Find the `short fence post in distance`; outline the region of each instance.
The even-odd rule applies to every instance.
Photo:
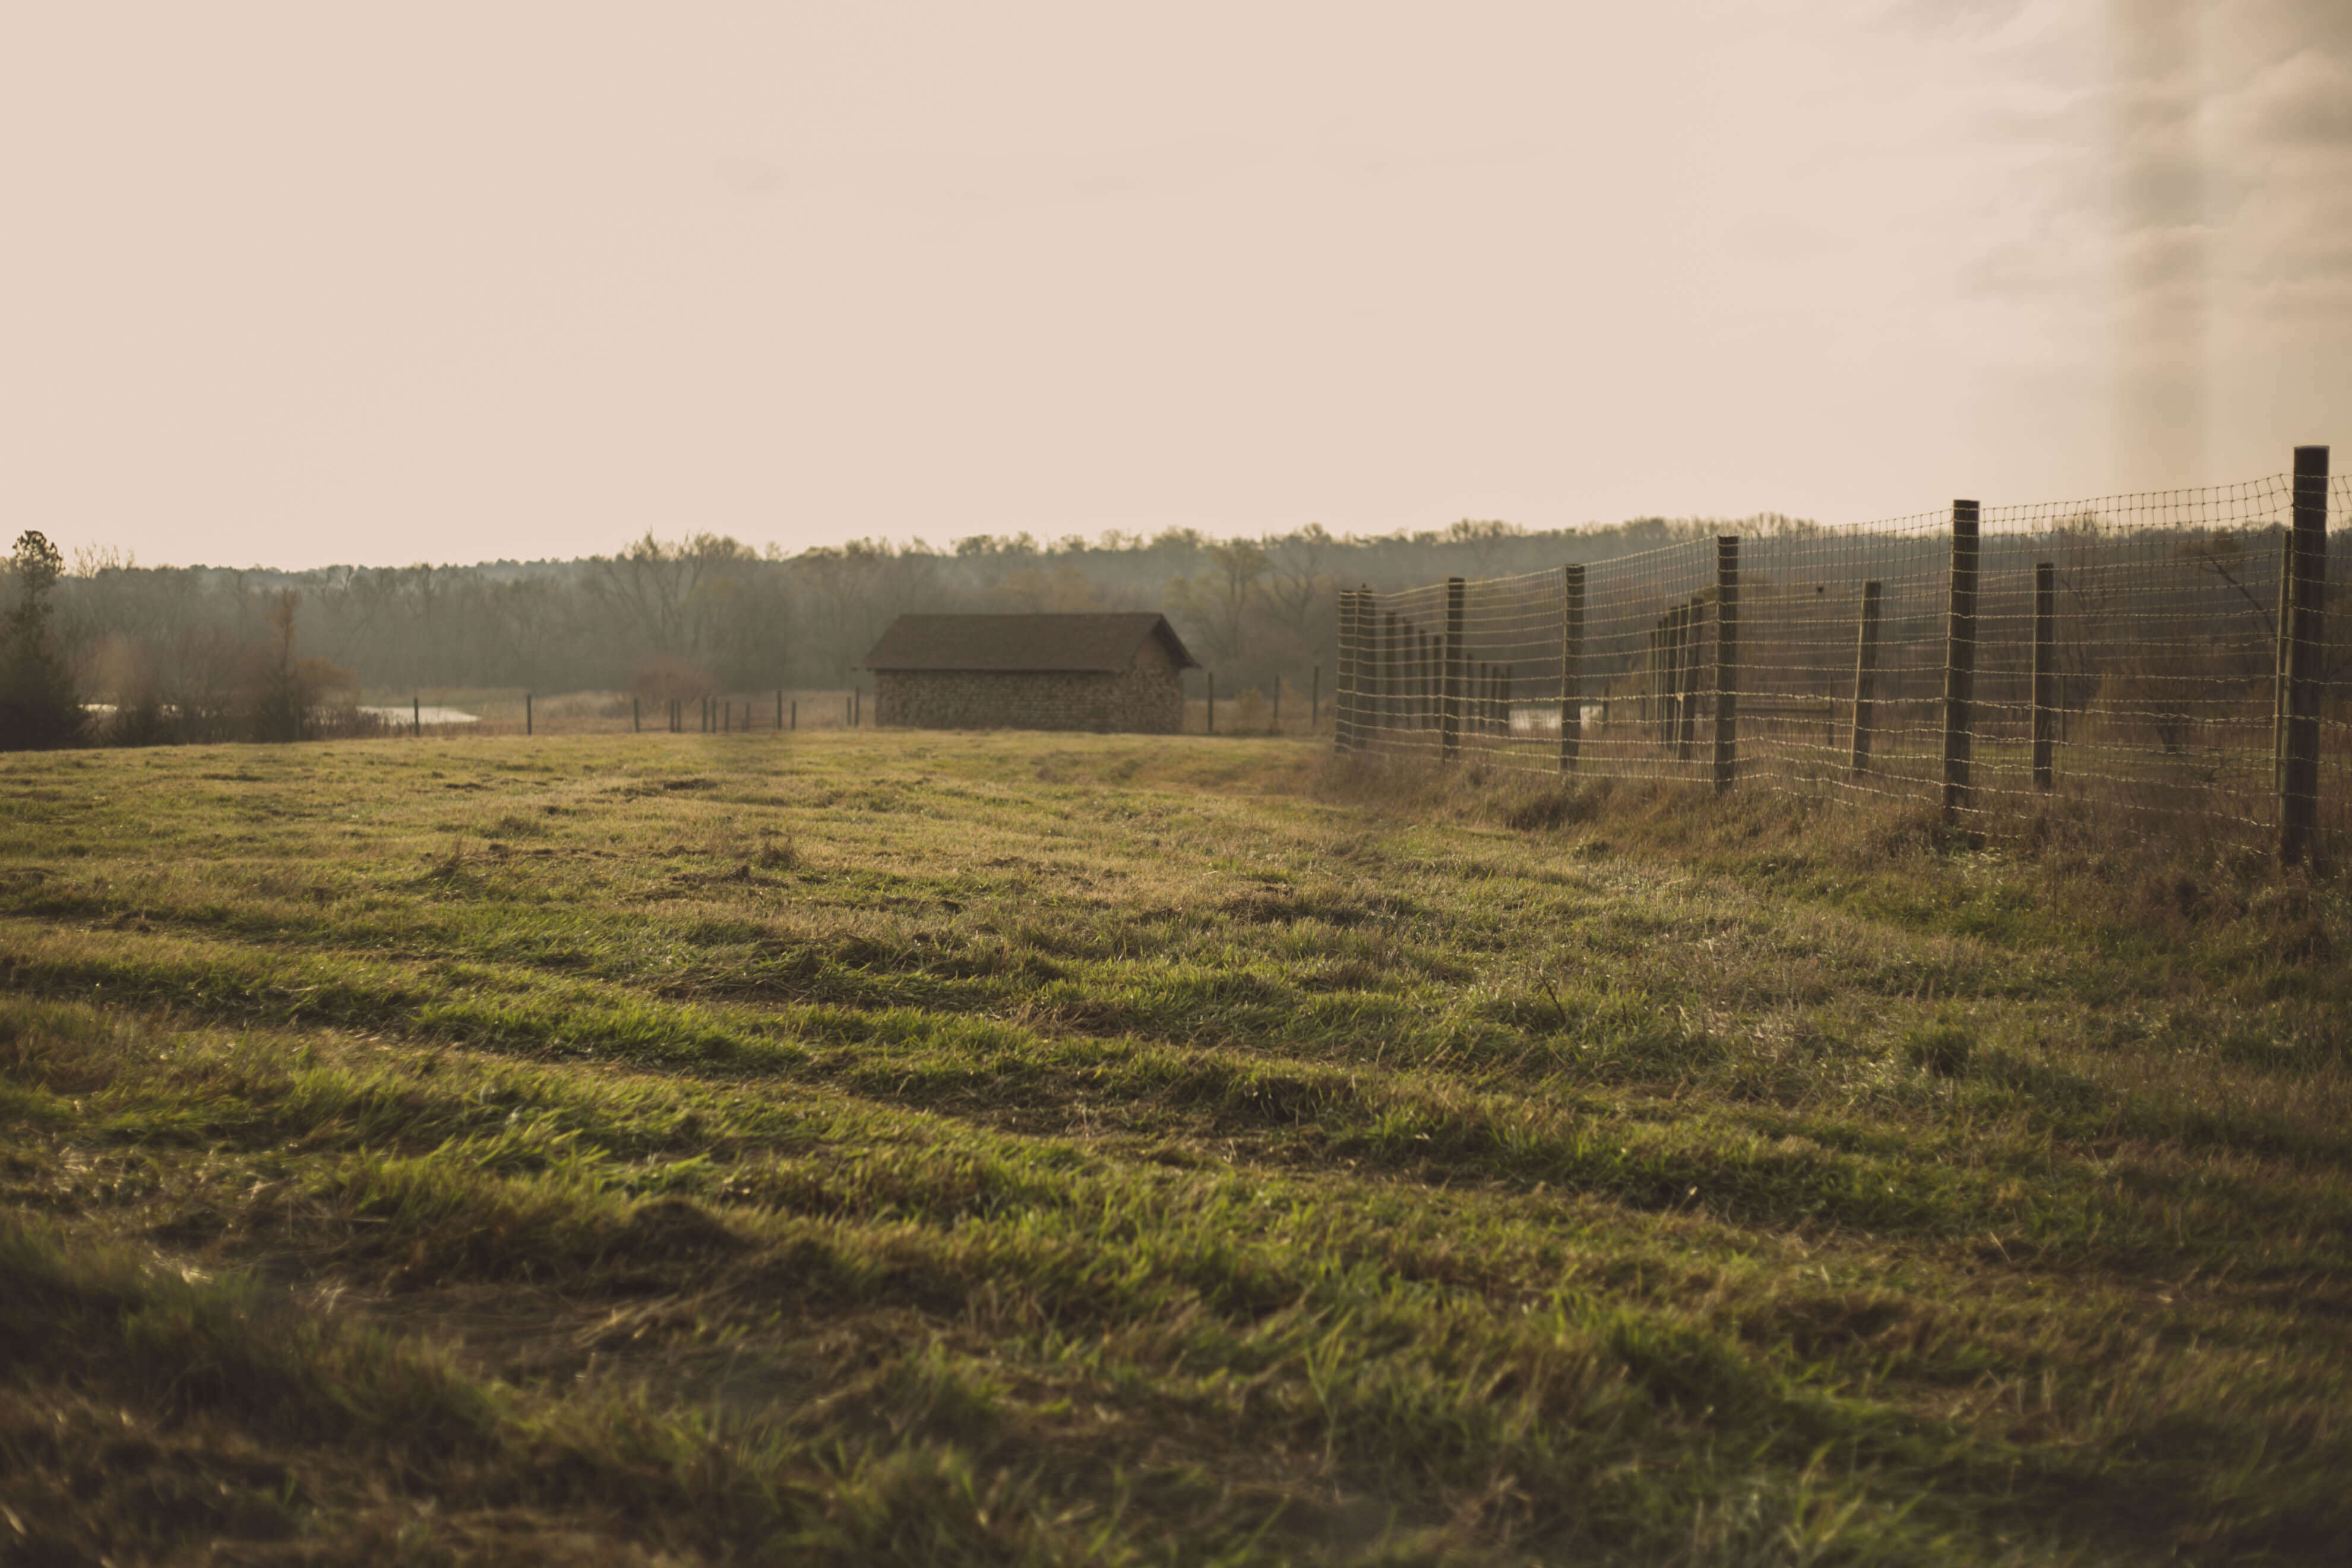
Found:
[[[1945,679],[1942,811],[1948,825],[1972,805],[1973,679],[1976,649],[1979,509],[1977,500],[1955,500],[1952,505],[1950,572]]]
[[[1388,612],[1384,617],[1381,650],[1381,700],[1380,723],[1383,730],[1398,727],[1402,690],[1402,625],[1395,612]]]
[[[797,727],[797,699],[793,698],[789,704],[789,728],[796,732]]]
[[[1440,703],[1441,760],[1450,761],[1458,756],[1465,671],[1463,641],[1465,599],[1465,580],[1457,576],[1445,579],[1445,621],[1441,662],[1442,666]]]
[[[2321,658],[2324,647],[2324,596],[2327,553],[2326,514],[2329,449],[2322,445],[2294,448],[2293,515],[2284,565],[2292,579],[2292,601],[2282,626],[2283,713],[2279,777],[2280,859],[2290,866],[2313,859],[2318,812]]]
[[[527,691],[525,697],[526,719],[526,736],[533,734],[533,702],[532,694]]]
[[[785,728],[785,696],[780,688],[775,694],[775,729],[782,732]]]
[[[1354,590],[1343,589],[1339,592],[1338,605],[1334,697],[1335,730],[1335,751],[1349,750],[1350,708],[1349,689],[1353,636]]]
[[[1882,584],[1872,579],[1864,583],[1859,622],[1851,745],[1851,773],[1857,777],[1868,773],[1873,736],[1873,713],[1877,658]]]
[[[1578,765],[1580,743],[1585,567],[1573,564],[1563,567],[1563,595],[1562,669],[1558,765],[1562,774],[1573,773]]]
[[[1730,788],[1736,780],[1738,756],[1738,713],[1739,658],[1739,588],[1738,569],[1740,541],[1737,535],[1717,537],[1717,698],[1713,754],[1713,787],[1718,794]]]
[[[1341,588],[1338,591],[1335,631],[1334,751],[1342,752],[1349,749],[1349,710],[1348,689],[1349,660],[1349,641],[1352,632],[1353,590]]]
[[[1374,595],[1369,587],[1360,586],[1353,592],[1348,687],[1348,708],[1351,751],[1365,751],[1374,739],[1372,734],[1374,697],[1377,688],[1377,614]]]
[[[1437,729],[1437,632],[1421,632],[1421,729]]]
[[[632,734],[641,732],[641,710],[640,699],[633,695],[632,701]]]
[[[2054,563],[2037,563],[2034,569],[2032,679],[2032,766],[2033,785],[2045,793],[2053,788],[2053,747],[2055,730],[2054,607],[2055,602]]]
[[[415,737],[421,738],[421,696],[413,694],[413,732]]]

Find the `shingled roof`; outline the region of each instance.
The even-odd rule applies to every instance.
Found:
[[[1122,671],[1129,668],[1148,637],[1158,637],[1178,668],[1199,668],[1163,616],[1156,612],[1127,613],[904,615],[895,620],[860,666],[874,670],[1074,672]]]

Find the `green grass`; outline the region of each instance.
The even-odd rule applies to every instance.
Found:
[[[2029,856],[1970,848],[1907,818],[1809,815],[1784,797],[1539,785],[1347,766],[1278,741],[824,733],[352,743],[0,758],[0,1558],[346,1562],[2027,1563],[2334,1561],[2352,1523],[2352,918],[2340,880],[2274,873],[2252,856],[2063,838]]]

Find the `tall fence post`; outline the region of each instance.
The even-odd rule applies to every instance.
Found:
[[[1676,760],[1691,761],[1696,743],[1698,700],[1699,668],[1703,650],[1704,630],[1704,605],[1696,599],[1683,611],[1681,675],[1677,710]]]
[[[1381,691],[1381,617],[1376,592],[1368,586],[1359,588],[1357,605],[1357,696],[1354,705],[1358,750],[1377,749],[1380,742]]]
[[[2322,445],[2294,448],[2293,515],[2284,563],[2292,583],[2292,599],[2281,626],[2283,680],[2279,777],[2279,857],[2290,866],[2312,859],[2317,823],[2321,654],[2324,647],[2324,597],[2326,554],[2326,512],[2329,449]]]
[[[775,695],[775,721],[774,728],[779,731],[785,730],[785,698],[782,689],[779,689]]]
[[[1942,812],[1948,825],[1972,805],[1973,679],[1976,652],[1979,507],[1974,500],[1956,500],[1952,504],[1947,649],[1944,687]]]
[[[1447,577],[1440,702],[1441,760],[1453,761],[1459,752],[1464,687],[1464,628],[1465,604],[1465,584],[1463,577]]]
[[[534,732],[533,719],[533,695],[527,691],[525,697],[526,721],[526,735],[530,735]]]
[[[641,732],[641,706],[639,698],[632,696],[632,734]]]
[[[1563,774],[1574,773],[1578,765],[1580,745],[1585,569],[1580,563],[1562,567],[1562,679],[1559,718],[1559,771]]]
[[[413,732],[415,737],[421,738],[421,695],[413,694]]]
[[[2032,765],[2033,786],[2045,793],[2053,789],[2054,781],[2053,754],[2056,723],[2056,680],[2054,628],[2055,590],[2054,563],[2036,563],[2034,573],[2032,681]]]
[[[790,700],[789,708],[789,728],[796,732],[797,725],[797,698]]]
[[[1851,773],[1858,777],[1867,773],[1870,762],[1882,585],[1877,580],[1864,583],[1859,621],[1851,744]]]
[[[1398,616],[1392,611],[1386,613],[1383,623],[1381,687],[1382,694],[1381,722],[1383,731],[1398,727],[1403,685],[1402,650],[1402,626]]]
[[[1718,793],[1731,788],[1737,775],[1739,676],[1739,537],[1717,536],[1717,699],[1712,784]]]

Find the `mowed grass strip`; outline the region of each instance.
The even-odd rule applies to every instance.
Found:
[[[395,1542],[446,1559],[600,1549],[713,1560],[787,1550],[838,1561],[1924,1560],[2322,1559],[2346,1526],[2347,1259],[2341,889],[2233,862],[2196,867],[2206,919],[2071,903],[2047,865],[1940,848],[1801,856],[1771,830],[1691,831],[1664,800],[1558,805],[1463,790],[1443,812],[1388,810],[1390,786],[1279,742],[844,735],[809,743],[670,737],[9,759],[0,838],[0,1097],[14,1394],[0,1525],[58,1552],[224,1542],[366,1560]]]

